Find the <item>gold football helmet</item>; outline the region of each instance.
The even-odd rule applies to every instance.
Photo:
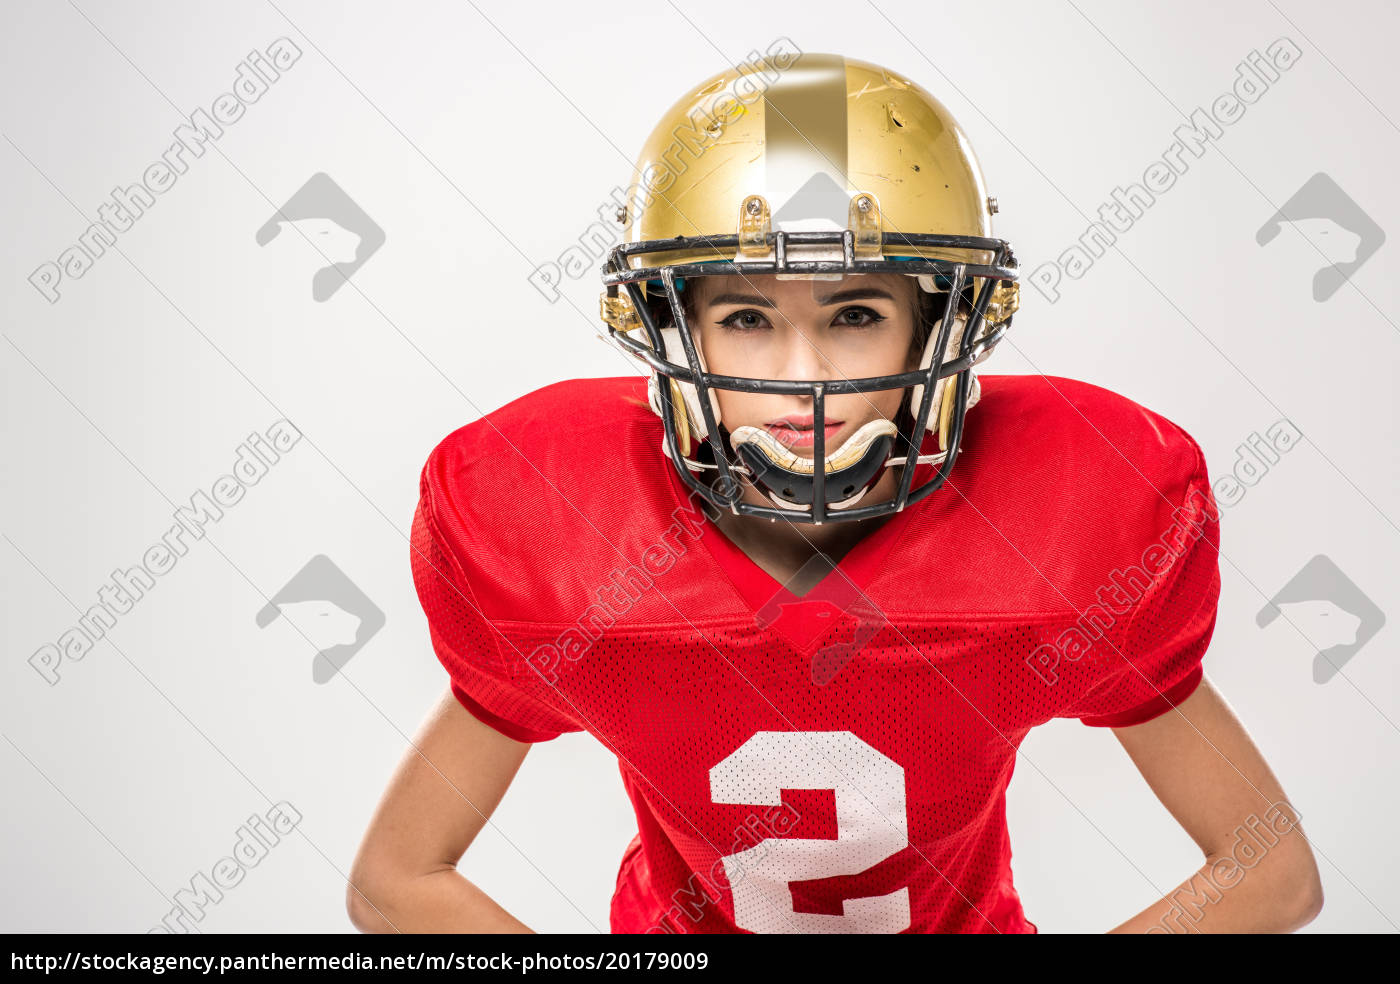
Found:
[[[841,55],[771,51],[749,64],[727,70],[692,88],[662,117],[643,146],[620,220],[626,232],[604,264],[601,310],[611,341],[650,367],[649,402],[663,421],[665,451],[688,487],[733,513],[818,523],[886,515],[921,499],[943,484],[957,457],[965,413],[980,393],[973,370],[1007,331],[1018,302],[1017,266],[1008,243],[989,237],[996,200],[989,197],[966,135],[942,104],[915,83],[883,67]],[[716,275],[833,279],[864,273],[902,273],[917,278],[927,318],[922,362],[916,371],[859,379],[785,380],[725,376],[708,372],[688,324],[680,294],[688,278]],[[811,395],[815,422],[813,458],[796,455],[759,427],[724,428],[716,390]],[[900,421],[873,420],[828,454],[823,437],[825,396],[908,387]],[[903,469],[892,501],[857,505],[887,466]],[[738,475],[765,492],[773,507],[742,502]],[[912,487],[918,464],[938,465],[927,481]]]

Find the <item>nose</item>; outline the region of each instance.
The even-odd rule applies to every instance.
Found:
[[[834,369],[822,349],[821,334],[801,325],[793,325],[788,335],[783,378],[791,380],[824,380],[830,378]]]

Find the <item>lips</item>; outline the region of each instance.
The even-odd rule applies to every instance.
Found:
[[[764,424],[764,428],[788,448],[811,448],[815,446],[815,418],[813,414],[804,415],[792,414]],[[844,421],[829,419],[825,421],[824,437],[828,450],[834,437],[842,428]]]

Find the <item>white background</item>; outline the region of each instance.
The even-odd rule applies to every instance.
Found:
[[[1051,306],[1028,286],[1014,329],[987,370],[1079,377],[1122,393],[1178,422],[1202,444],[1213,477],[1230,471],[1242,441],[1286,416],[1307,438],[1221,519],[1223,595],[1206,671],[1236,709],[1299,809],[1322,871],[1327,907],[1306,932],[1394,931],[1400,922],[1400,866],[1389,820],[1400,808],[1395,763],[1400,744],[1394,620],[1327,685],[1312,682],[1310,644],[1284,621],[1261,631],[1254,614],[1312,555],[1327,554],[1391,616],[1400,614],[1396,375],[1400,352],[1393,240],[1325,304],[1310,296],[1317,250],[1291,230],[1261,249],[1254,231],[1315,172],[1327,172],[1386,230],[1400,232],[1400,102],[1393,48],[1400,17],[1392,4],[1011,2],[569,4],[279,1],[274,5],[7,2],[0,51],[3,341],[0,346],[2,677],[0,930],[145,932],[170,909],[169,897],[233,848],[239,823],[285,799],[305,816],[298,829],[200,921],[203,932],[349,931],[343,880],[382,786],[444,683],[410,579],[407,538],[423,458],[448,431],[557,378],[630,374],[636,369],[595,339],[598,284],[590,272],[550,305],[525,280],[587,229],[658,116],[687,88],[783,35],[805,51],[833,51],[884,64],[936,93],[968,130],[1001,209],[997,227],[1029,271],[1070,245],[1117,185],[1139,180],[1187,114],[1229,90],[1241,59],[1287,35],[1303,56],[1088,273]],[[1201,864],[1200,852],[1157,802],[1109,732],[1060,720],[1025,741],[1008,797],[1017,889],[1042,932],[1105,931],[1147,906]],[[636,828],[612,756],[586,733],[536,748],[461,870],[537,931],[604,931],[618,860]],[[285,416],[306,436],[89,654],[49,687],[26,662],[89,607],[115,567],[131,567],[171,524],[172,508],[231,468],[239,441]],[[240,59],[286,35],[305,53],[82,279],[49,305],[26,278],[73,243],[117,185],[131,185],[165,151],[181,118],[230,88]],[[330,684],[311,682],[312,649],[285,619],[259,630],[253,616],[311,556],[324,552],[387,614],[387,624]],[[312,173],[326,171],[387,233],[386,245],[327,303],[310,299],[310,276],[324,261],[295,233],[258,247],[254,232]]]

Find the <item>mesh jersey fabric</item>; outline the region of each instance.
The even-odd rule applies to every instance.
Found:
[[[612,932],[1034,932],[1013,885],[1004,798],[1020,742],[1032,727],[1061,716],[1101,728],[1149,721],[1183,700],[1198,686],[1219,596],[1218,515],[1200,448],[1181,428],[1148,409],[1098,386],[1059,377],[983,375],[983,399],[967,419],[963,451],[944,488],[895,515],[860,541],[814,589],[794,597],[720,533],[661,452],[661,422],[646,406],[642,377],[571,380],[540,388],[453,432],[428,456],[410,541],[413,574],[434,647],[459,701],[474,715],[515,740],[532,743],[587,730],[614,753],[639,826],[620,867],[611,913]]]

